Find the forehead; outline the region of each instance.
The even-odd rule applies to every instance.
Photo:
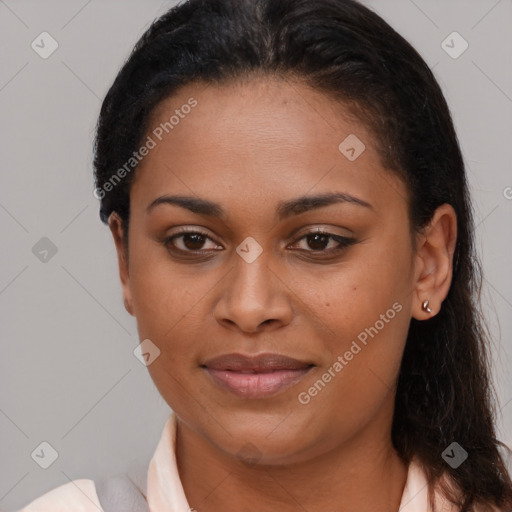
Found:
[[[191,83],[160,103],[150,116],[146,136],[152,138],[156,145],[139,165],[132,190],[150,200],[151,196],[178,191],[213,198],[221,189],[225,196],[230,190],[238,198],[248,193],[264,195],[268,200],[282,196],[284,191],[290,195],[301,195],[314,188],[322,192],[345,188],[356,194],[384,204],[389,199],[388,194],[397,195],[397,187],[402,186],[396,176],[383,168],[376,149],[378,142],[367,128],[343,105],[332,98],[297,81],[266,77],[257,78],[218,85]]]
[[[248,149],[263,143],[271,150],[273,146],[282,147],[284,152],[294,143],[298,151],[302,148],[317,153],[323,148],[337,149],[341,137],[355,132],[370,146],[376,146],[376,141],[368,132],[365,126],[352,114],[347,107],[326,94],[295,80],[266,76],[218,84],[192,83],[180,89],[178,93],[162,101],[153,111],[149,120],[149,130],[171,119],[173,113],[179,114],[182,109],[187,111],[180,119],[165,139],[170,143],[172,138],[177,143],[186,142],[187,146],[199,141],[199,135],[208,137],[201,140],[204,150],[209,149],[207,144],[215,142],[215,147],[220,148],[227,146],[235,147],[237,143],[243,143]],[[188,113],[187,103],[196,100],[197,105]]]

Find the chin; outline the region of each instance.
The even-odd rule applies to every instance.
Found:
[[[296,463],[308,458],[309,449],[315,440],[309,440],[305,428],[307,421],[302,422],[282,409],[279,413],[246,412],[233,413],[229,415],[216,416],[220,424],[226,427],[227,432],[221,428],[212,432],[203,430],[203,435],[210,438],[219,449],[231,457],[235,457],[248,464],[276,466]],[[313,437],[315,431],[310,433]]]

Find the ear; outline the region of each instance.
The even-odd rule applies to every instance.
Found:
[[[114,211],[110,216],[108,220],[109,227],[113,236],[117,254],[120,278],[123,292],[124,306],[128,313],[134,316],[133,308],[133,304],[130,286],[129,275],[128,255],[125,246],[125,234],[123,231],[121,217]]]
[[[418,320],[425,320],[435,315],[440,311],[442,303],[449,291],[453,273],[453,257],[457,236],[457,221],[456,214],[452,206],[448,204],[443,204],[437,208],[430,223],[424,229],[418,239],[415,260],[415,287],[412,308],[412,316]],[[429,300],[428,307],[433,311],[429,312],[422,309],[422,305],[425,300]]]

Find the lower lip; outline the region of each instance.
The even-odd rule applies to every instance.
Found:
[[[292,370],[280,370],[264,373],[252,373],[252,374],[226,370],[218,370],[206,367],[205,369],[218,385],[240,397],[247,398],[264,398],[275,394],[293,385],[302,379],[313,367],[309,367]]]

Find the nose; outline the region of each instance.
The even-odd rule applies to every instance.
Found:
[[[213,310],[214,317],[223,326],[233,330],[238,330],[247,333],[255,333],[277,329],[290,323],[293,316],[293,311],[290,299],[290,291],[285,280],[269,267],[265,259],[261,256],[252,263],[248,263],[241,258],[236,261],[234,267],[228,274],[219,289],[219,296]]]

